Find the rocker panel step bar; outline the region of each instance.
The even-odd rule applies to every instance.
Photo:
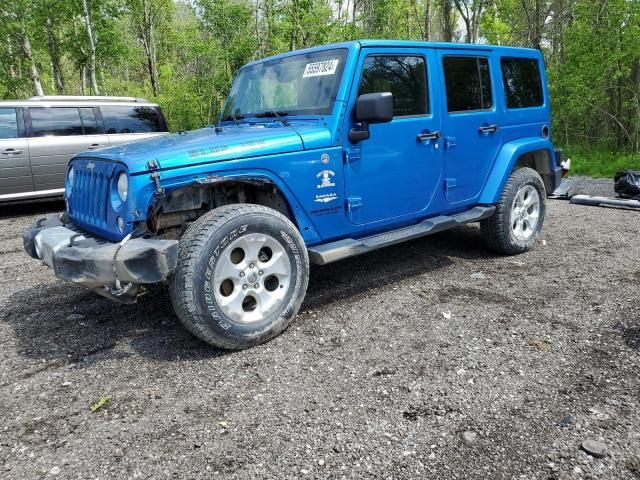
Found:
[[[457,226],[482,220],[492,216],[495,210],[495,206],[477,206],[467,211],[449,216],[438,216],[424,220],[418,224],[360,239],[345,239],[320,245],[313,246],[307,249],[311,263],[319,265],[325,265],[349,257],[369,252],[373,250],[416,238],[440,232]]]

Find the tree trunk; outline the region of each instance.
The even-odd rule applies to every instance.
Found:
[[[81,95],[86,95],[87,85],[86,64],[82,63],[80,67],[80,73],[81,91]]]
[[[153,30],[154,28],[150,5],[148,0],[142,0],[143,14],[142,22],[140,26],[140,36],[147,60],[147,67],[154,97],[159,95],[159,83],[157,65],[157,51],[155,38]]]
[[[455,0],[455,5],[465,25],[465,41],[468,43],[477,43],[479,35],[480,20],[486,5],[484,0],[472,0],[470,4],[465,0]]]
[[[424,27],[424,33],[423,38],[425,41],[429,41],[431,37],[431,0],[425,0],[425,4]]]
[[[16,80],[16,74],[14,60],[12,39],[10,35],[8,35],[7,38],[7,51],[9,59],[9,68],[10,78],[12,81]]]
[[[64,95],[64,87],[61,73],[60,62],[57,50],[56,40],[53,31],[51,17],[46,17],[46,26],[48,38],[48,46],[52,64],[53,81],[56,89],[59,95]]]
[[[441,0],[442,17],[443,29],[443,40],[446,42],[450,42],[453,40],[452,15],[452,9],[451,0]]]
[[[25,57],[29,64],[29,76],[33,84],[34,90],[36,96],[43,96],[44,92],[41,83],[38,70],[33,55],[29,38],[26,32],[23,29],[18,36],[19,38],[21,48]]]
[[[534,31],[534,48],[542,51],[542,32],[545,19],[543,15],[542,0],[535,0],[535,11],[534,16],[535,20]]]
[[[465,42],[468,43],[473,43],[473,32],[472,34],[473,27],[469,19],[467,18],[463,18],[463,20],[465,24]]]
[[[634,139],[633,152],[637,154],[640,149],[640,101],[638,97],[640,96],[640,60],[634,60],[632,67],[632,72],[631,74],[633,91],[635,99],[634,101],[635,115],[635,121],[632,122]]]
[[[255,8],[254,17],[255,15],[254,24],[255,29],[256,49],[256,53],[258,58],[262,58],[263,54],[262,41],[260,31],[260,0],[255,0]]]
[[[89,53],[89,70],[91,85],[94,95],[100,95],[96,77],[96,49],[89,10],[87,0],[82,0],[83,15],[87,34]]]

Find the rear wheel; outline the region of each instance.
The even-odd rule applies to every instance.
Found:
[[[270,340],[286,328],[300,307],[307,288],[309,267],[306,247],[297,229],[287,218],[274,210],[259,205],[239,204],[215,209],[197,220],[187,231],[180,242],[178,265],[171,286],[171,296],[175,311],[185,327],[198,337],[215,346],[230,349],[242,349]]]
[[[496,212],[491,218],[481,221],[481,228],[489,246],[494,252],[510,255],[526,252],[533,246],[538,237],[544,222],[546,207],[546,191],[540,175],[533,169],[526,167],[514,171],[509,178],[496,207]]]

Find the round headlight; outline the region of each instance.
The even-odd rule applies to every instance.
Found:
[[[129,183],[127,174],[125,172],[121,172],[118,178],[117,185],[117,190],[121,200],[125,202],[127,198],[128,192]]]

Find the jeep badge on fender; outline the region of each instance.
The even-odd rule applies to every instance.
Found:
[[[534,245],[544,222],[546,195],[559,185],[561,154],[551,144],[549,101],[543,60],[539,51],[519,48],[401,41],[365,40],[294,51],[248,64],[239,71],[217,126],[78,154],[71,160],[66,177],[66,212],[39,220],[23,233],[26,252],[53,268],[56,275],[119,302],[133,302],[146,284],[167,283],[176,313],[187,329],[210,344],[229,349],[243,349],[269,340],[285,330],[299,309],[307,290],[310,262],[321,265],[468,223],[480,222],[488,247],[507,256],[525,252]]]

